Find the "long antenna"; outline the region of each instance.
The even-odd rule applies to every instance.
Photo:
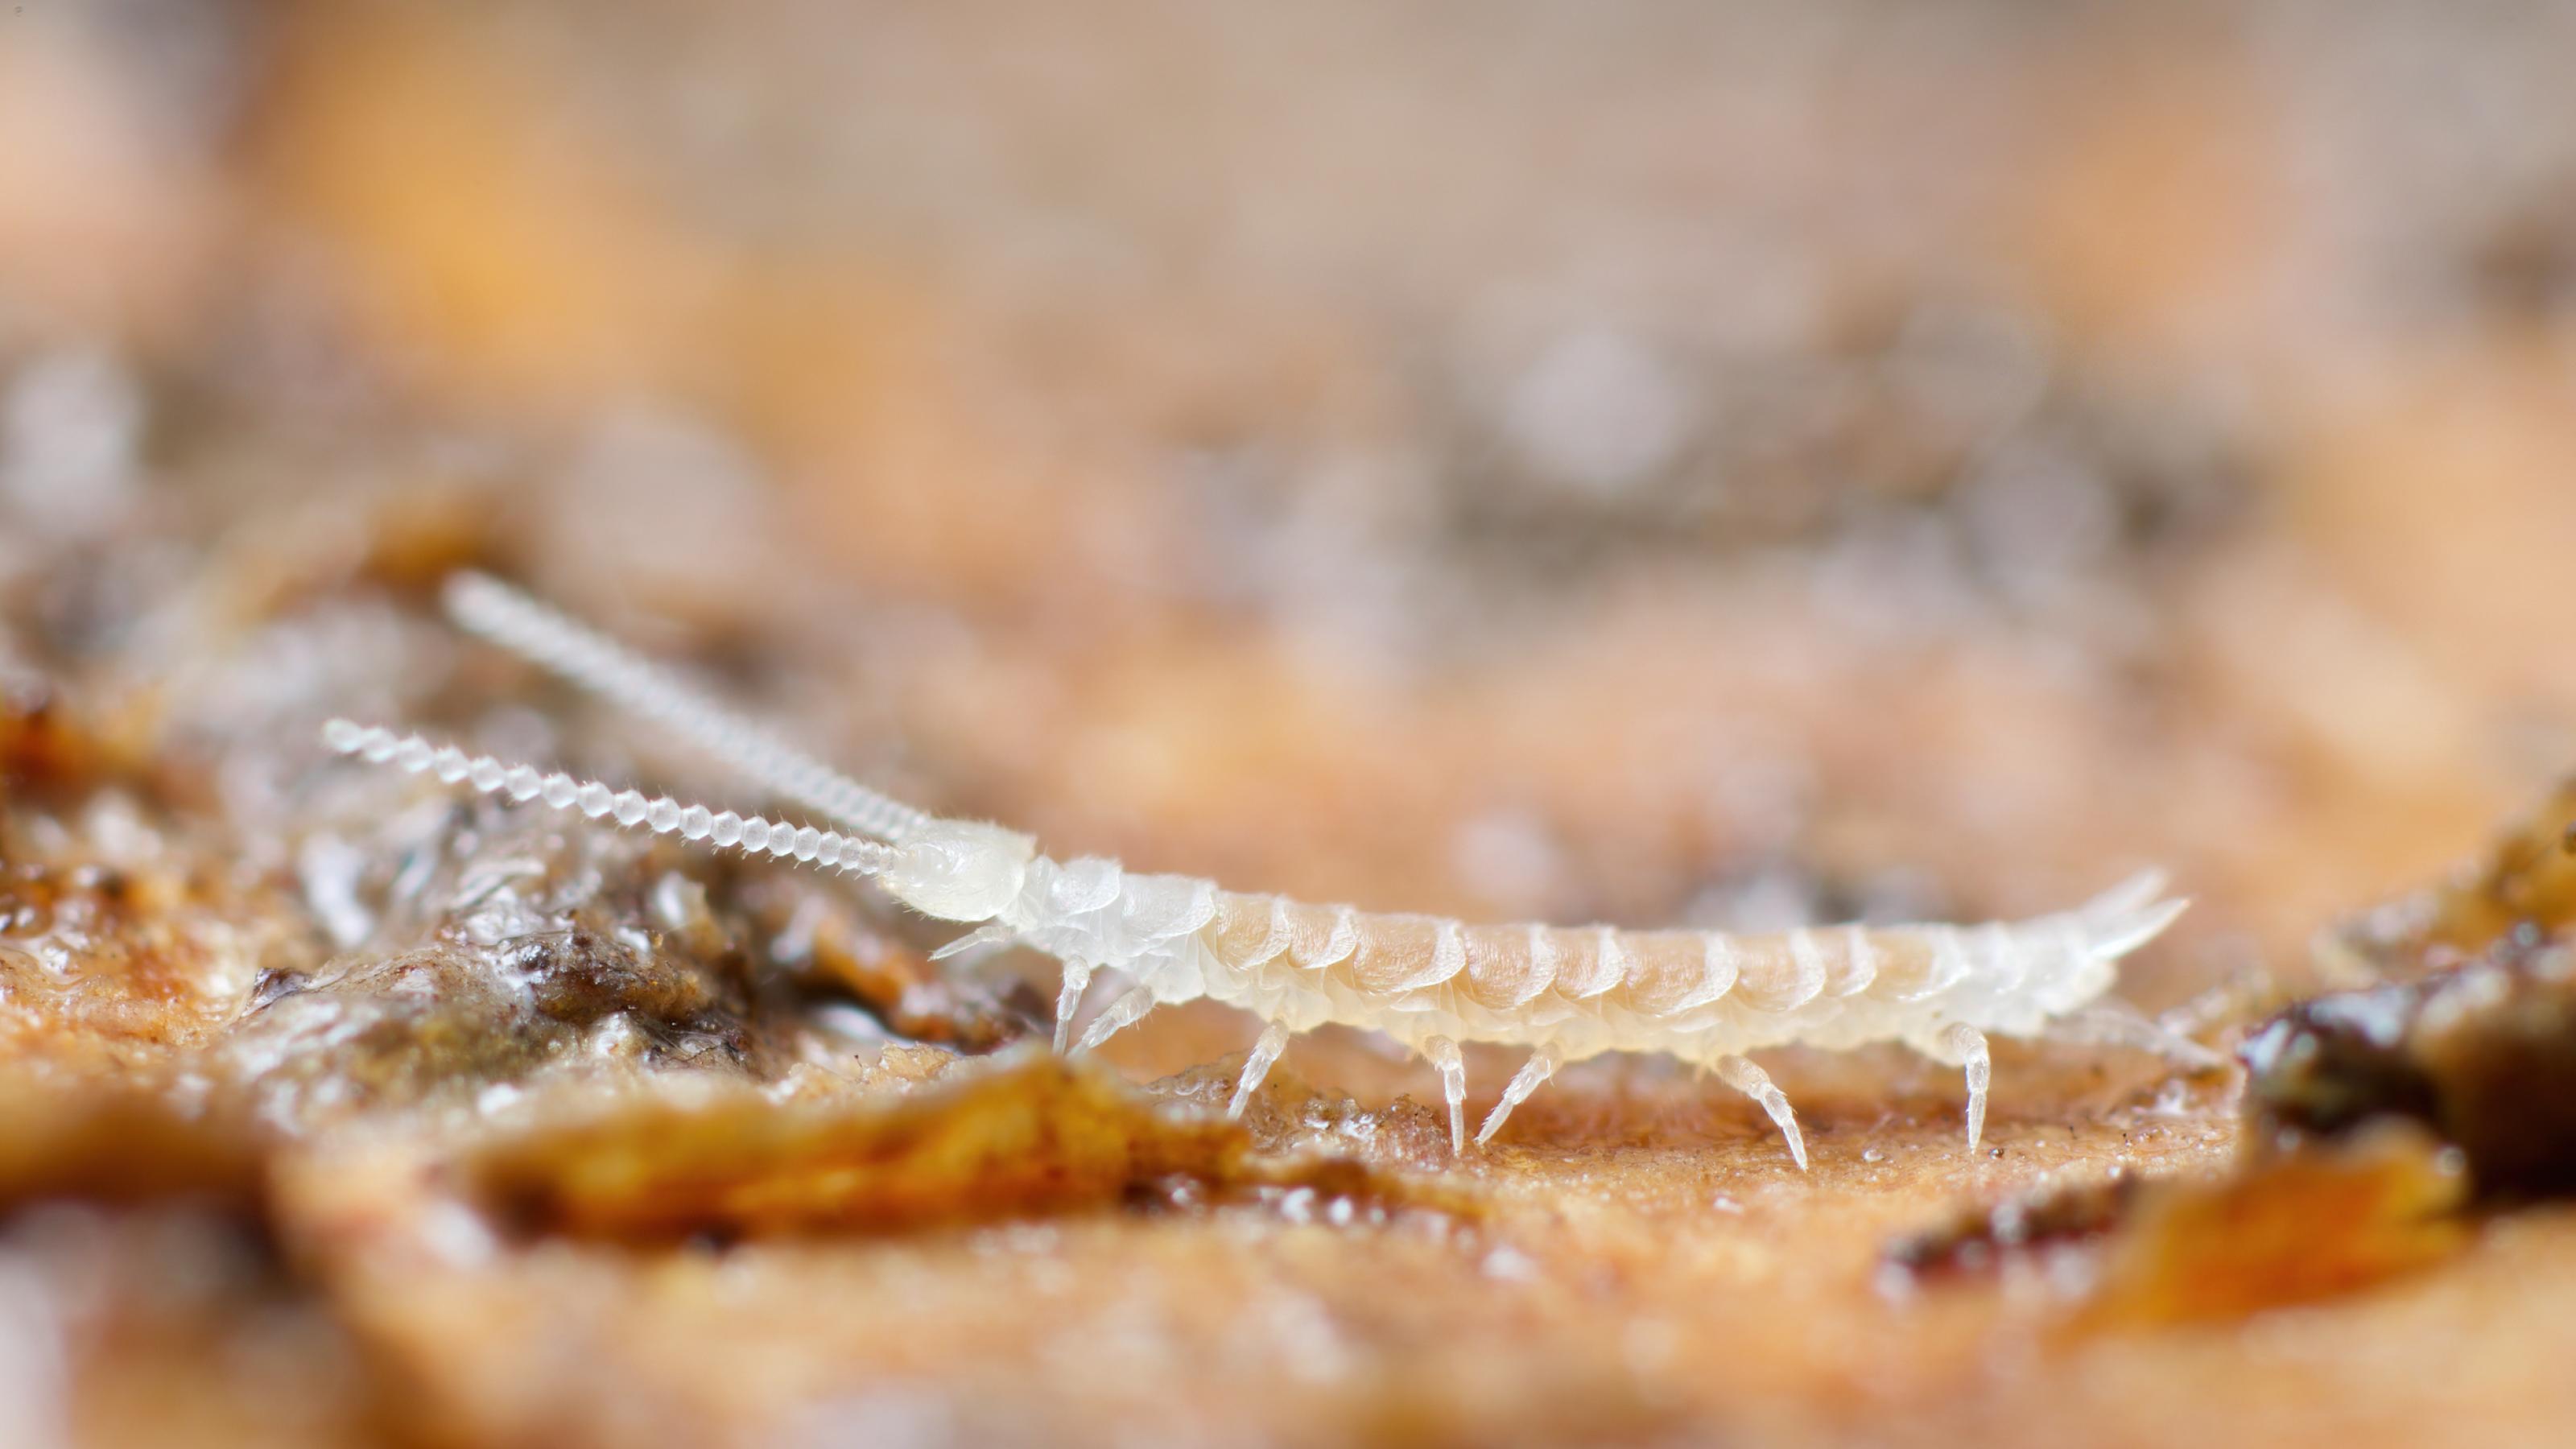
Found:
[[[731,812],[715,813],[665,797],[648,798],[636,790],[613,791],[604,784],[561,773],[543,773],[527,764],[507,765],[489,756],[470,756],[455,746],[435,746],[424,738],[335,718],[324,725],[323,740],[331,750],[413,773],[433,775],[446,783],[466,783],[479,792],[616,821],[621,826],[703,842],[753,855],[765,854],[859,874],[875,874],[894,856],[892,846]]]
[[[848,829],[894,842],[930,819],[928,814],[874,791],[781,741],[701,695],[663,669],[588,626],[487,575],[465,571],[450,577],[443,594],[447,611],[460,626],[554,672],[633,713],[653,719],[686,738],[747,779],[821,813]]]

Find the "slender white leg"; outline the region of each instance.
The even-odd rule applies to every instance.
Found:
[[[1977,1029],[1964,1023],[1953,1023],[1943,1029],[1939,1041],[1942,1059],[1953,1064],[1964,1066],[1967,1089],[1966,1113],[1968,1146],[1972,1152],[1981,1141],[1991,1074],[1990,1055],[1986,1039]]]
[[[1465,1141],[1463,1106],[1465,1091],[1465,1075],[1461,1050],[1453,1040],[1439,1035],[1426,1040],[1422,1047],[1425,1056],[1436,1065],[1441,1075],[1453,1144],[1453,1156],[1463,1156]]]
[[[1257,1089],[1284,1050],[1290,1036],[1288,1028],[1283,1024],[1274,1022],[1266,1026],[1249,1055],[1236,1089],[1227,1108],[1228,1118],[1240,1118],[1252,1093]]]
[[[1561,1054],[1554,1045],[1537,1048],[1507,1086],[1502,1097],[1478,1131],[1474,1141],[1481,1147],[1490,1141],[1517,1105],[1527,1100],[1553,1073],[1561,1063]]]
[[[1151,1011],[1156,1003],[1153,994],[1147,987],[1139,985],[1131,988],[1117,998],[1086,1028],[1077,1045],[1077,1051],[1091,1052],[1119,1031],[1139,1020]]]
[[[928,959],[932,961],[942,961],[972,953],[979,957],[993,947],[1011,941],[1013,933],[1008,928],[997,923],[988,923],[972,931],[953,939],[930,953]],[[961,967],[971,963],[961,962]]]
[[[2129,1047],[2157,1054],[2176,1067],[2191,1071],[2206,1071],[2225,1064],[2225,1057],[2125,1005],[2099,1004],[2061,1017],[2049,1026],[2045,1035],[2052,1041]]]
[[[1792,1108],[1785,1095],[1759,1066],[1741,1055],[1722,1058],[1717,1067],[1720,1076],[1728,1085],[1756,1100],[1783,1134],[1794,1161],[1803,1172],[1808,1168],[1808,1159]]]
[[[1068,960],[1064,964],[1054,1030],[1054,1049],[1060,1055],[1067,1053],[1073,1019],[1091,979],[1092,967],[1085,963]]]

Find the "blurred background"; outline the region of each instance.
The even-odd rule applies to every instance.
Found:
[[[2162,861],[2204,905],[2137,993],[2160,1004],[2230,973],[2300,971],[2311,931],[2455,859],[2576,754],[2576,657],[2559,645],[2566,561],[2576,556],[2576,11],[2561,5],[1856,3],[948,4],[23,0],[0,22],[0,669],[170,768],[258,861],[326,711],[409,719],[608,769],[625,757],[455,704],[468,658],[420,603],[447,568],[489,566],[675,660],[857,772],[941,810],[998,814],[1074,851],[1372,907],[1647,924],[2038,910]]]

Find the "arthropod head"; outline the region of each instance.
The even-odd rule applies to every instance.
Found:
[[[987,823],[933,819],[906,833],[878,877],[888,891],[907,905],[932,917],[963,922],[985,921],[1000,914],[1019,896],[1036,846],[1033,838]]]

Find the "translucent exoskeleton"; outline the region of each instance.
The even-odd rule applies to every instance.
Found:
[[[1894,1041],[1966,1073],[1968,1145],[1984,1132],[1991,1035],[2135,1044],[2195,1070],[2218,1061],[2206,1048],[2106,999],[2120,959],[2162,932],[2185,907],[2147,873],[2071,910],[2014,923],[1817,927],[1769,933],[1474,924],[1228,891],[1205,879],[1129,872],[1109,858],[1052,859],[1030,837],[997,825],[931,816],[852,781],[697,694],[613,641],[496,581],[464,574],[446,592],[450,613],[465,627],[679,732],[753,781],[830,819],[835,831],[741,816],[485,758],[379,728],[334,720],[324,732],[331,749],[490,793],[713,845],[868,876],[912,910],[977,927],[940,954],[990,943],[1029,946],[1063,963],[1055,1044],[1062,1051],[1093,975],[1115,972],[1127,986],[1079,1038],[1088,1050],[1158,1006],[1205,997],[1250,1011],[1265,1024],[1228,1107],[1239,1114],[1293,1035],[1329,1022],[1380,1030],[1418,1052],[1439,1071],[1454,1151],[1466,1149],[1464,1042],[1522,1045],[1530,1054],[1473,1137],[1481,1145],[1563,1064],[1610,1051],[1665,1053],[1705,1067],[1763,1107],[1803,1169],[1807,1152],[1788,1098],[1746,1053],[1792,1044],[1837,1049]]]

